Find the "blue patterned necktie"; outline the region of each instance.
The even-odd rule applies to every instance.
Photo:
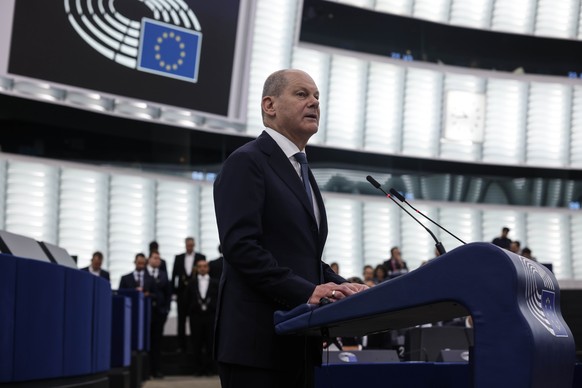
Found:
[[[303,182],[304,187],[310,204],[313,206],[313,201],[310,183],[309,184],[308,168],[308,164],[307,159],[305,153],[299,152],[294,154],[295,160],[300,163],[301,169],[301,175]]]

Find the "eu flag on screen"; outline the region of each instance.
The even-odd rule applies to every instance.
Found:
[[[144,18],[142,22],[138,63],[138,70],[197,83],[200,58],[200,52],[202,36],[200,32],[153,20]]]
[[[568,336],[567,332],[565,328],[561,323],[557,316],[555,309],[555,293],[551,291],[546,290],[542,290],[542,308],[546,317],[550,324],[553,330],[556,337],[566,337]]]

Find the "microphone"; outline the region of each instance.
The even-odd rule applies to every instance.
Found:
[[[390,188],[389,192],[398,199],[402,202],[406,203],[406,204],[419,214],[421,215],[435,225],[459,241],[463,244],[467,244],[466,243],[455,235],[439,224],[431,219],[427,216],[418,210],[407,201],[403,195],[393,188]]]
[[[366,178],[374,187],[380,190],[390,199],[398,206],[418,223],[422,227],[429,233],[435,242],[435,246],[440,255],[447,253],[443,245],[436,237],[432,232],[407,210],[399,203],[389,194],[384,191],[379,183],[372,177],[369,174]]]

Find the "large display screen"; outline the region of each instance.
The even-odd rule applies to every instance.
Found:
[[[16,0],[14,4],[7,70],[7,74],[18,75],[172,106],[181,107],[220,116],[237,119],[236,96],[240,94],[240,73],[246,42],[236,38],[240,34],[245,35],[243,25],[247,18],[240,14],[248,11],[247,0],[214,0],[210,1],[176,0]]]

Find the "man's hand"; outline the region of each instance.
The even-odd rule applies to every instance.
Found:
[[[321,298],[326,298],[333,302],[354,294],[368,288],[367,286],[356,284],[348,283],[338,284],[331,282],[319,285],[315,289],[308,302],[308,303],[313,304],[319,304]]]

